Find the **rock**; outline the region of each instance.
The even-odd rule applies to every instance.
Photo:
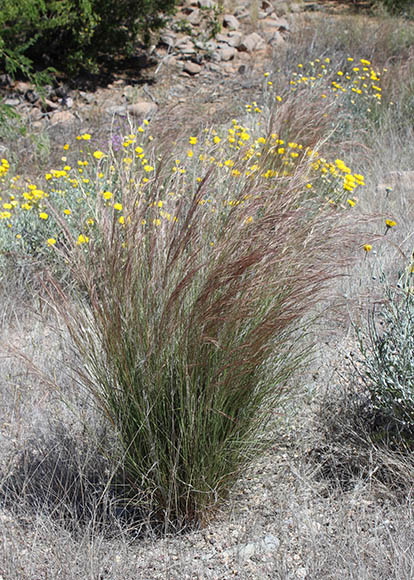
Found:
[[[61,106],[62,106],[68,109],[72,108],[74,103],[72,97],[65,97],[61,98],[59,102],[60,102]]]
[[[197,26],[201,23],[202,17],[201,13],[199,9],[194,9],[187,17],[187,21],[191,24]]]
[[[223,73],[223,71],[222,67],[218,64],[214,62],[211,62],[207,64],[208,71],[209,70],[216,73]]]
[[[234,64],[234,61],[229,61],[225,62],[222,62],[221,67],[222,65],[222,68],[225,73],[233,74],[237,72],[238,68],[238,66]]]
[[[175,45],[175,48],[181,52],[183,54],[187,55],[194,54],[196,51],[193,42],[187,37],[183,37],[181,38],[177,38]]]
[[[227,34],[219,34],[216,36],[216,40],[222,43],[226,43],[226,44],[235,48],[237,48],[240,44],[242,39],[242,35],[240,32],[236,31],[231,31]]]
[[[79,91],[79,96],[88,104],[92,104],[96,99],[95,95],[92,93],[83,91]]]
[[[111,105],[105,108],[105,112],[110,115],[119,115],[123,116],[127,114],[127,109],[126,105]]]
[[[166,31],[161,34],[159,41],[160,43],[165,45],[170,48],[174,48],[175,46],[177,36],[174,32],[170,31]]]
[[[16,106],[20,104],[20,99],[17,97],[8,97],[10,98],[6,98],[3,102],[3,104],[10,106]]]
[[[280,542],[278,538],[271,534],[267,534],[263,539],[253,542],[236,546],[225,553],[230,556],[235,553],[243,560],[246,560],[260,554],[270,554],[276,551],[280,547]]]
[[[212,0],[198,0],[198,6],[201,8],[208,9],[212,9],[216,7],[216,3]]]
[[[208,40],[203,46],[204,49],[210,52],[212,52],[216,51],[218,46],[217,44],[218,43],[213,40]]]
[[[25,94],[25,98],[28,102],[32,104],[36,103],[39,99],[40,98],[38,93],[33,89],[28,89]]]
[[[242,5],[234,10],[234,15],[239,19],[245,19],[250,17],[250,12],[247,10]]]
[[[76,119],[75,115],[68,111],[58,111],[53,114],[53,115],[51,119],[52,125],[61,124],[66,124],[74,122]]]
[[[158,106],[153,102],[142,101],[137,103],[131,104],[127,106],[127,111],[130,115],[138,117],[149,118],[154,115],[158,108]]]
[[[51,112],[55,111],[59,108],[59,104],[50,100],[46,98],[41,100],[41,108],[43,112]]]
[[[59,86],[54,90],[54,94],[59,98],[65,98],[68,96],[69,92],[69,87],[66,85],[64,84]]]
[[[278,15],[284,15],[289,13],[289,3],[284,1],[280,1],[279,3],[278,1],[275,7],[275,10]]]
[[[284,38],[280,32],[279,31],[275,31],[268,36],[266,36],[266,38],[267,42],[273,47],[279,47],[283,46],[286,42]]]
[[[28,82],[20,81],[16,81],[14,84],[14,88],[18,93],[23,94],[27,93],[28,91],[33,89],[33,85]]]
[[[274,8],[272,3],[268,0],[262,0],[261,5],[261,10],[267,13],[267,14],[271,14],[273,12]]]
[[[200,73],[203,67],[198,64],[191,61],[187,61],[183,67],[183,71],[191,75],[195,75]]]
[[[282,17],[273,17],[268,20],[275,23],[275,27],[276,25],[280,31],[290,31],[290,27],[289,23],[286,18]]]
[[[237,53],[236,49],[233,47],[224,45],[224,46],[219,48],[217,52],[220,61],[229,61],[233,59]]]
[[[297,14],[301,12],[302,12],[302,5],[299,3],[292,3],[289,5],[289,9],[292,14]]]
[[[239,51],[251,53],[255,50],[259,50],[264,48],[265,44],[264,40],[260,35],[254,32],[245,37],[241,42],[238,48]]]
[[[304,11],[308,11],[310,12],[317,11],[321,10],[321,6],[318,3],[314,2],[310,2],[312,3],[306,3],[304,7],[303,6]]]
[[[234,15],[230,14],[225,14],[223,17],[223,26],[231,30],[238,30],[240,27],[240,23],[239,21]]]
[[[0,86],[10,86],[12,83],[12,77],[8,74],[1,74],[0,77]]]
[[[35,121],[40,121],[43,117],[43,115],[41,111],[38,107],[32,107],[28,114],[28,115],[33,123]]]

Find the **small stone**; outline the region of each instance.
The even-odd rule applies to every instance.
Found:
[[[202,66],[191,61],[187,61],[183,67],[183,71],[191,75],[195,75],[200,73],[202,69]]]
[[[54,92],[57,97],[60,98],[65,98],[67,97],[69,93],[69,89],[67,85],[64,84],[57,87]]]
[[[181,53],[187,55],[196,53],[193,42],[188,38],[186,37],[182,37],[184,38],[177,39],[175,44],[175,48],[181,52]]]
[[[293,3],[289,5],[289,8],[290,12],[296,14],[301,12],[302,10],[302,5],[298,3]]]
[[[278,17],[274,18],[268,19],[273,21],[276,25],[280,31],[290,31],[290,27],[289,23],[286,18],[282,17]]]
[[[216,73],[223,73],[223,71],[222,67],[218,64],[214,62],[211,62],[207,64],[208,71],[209,70]]]
[[[39,95],[36,91],[32,89],[28,89],[25,94],[25,98],[28,102],[32,104],[36,103],[39,99]]]
[[[33,107],[29,112],[28,114],[33,123],[35,121],[40,121],[43,117],[43,115],[41,111],[38,107]]]
[[[137,103],[131,104],[127,106],[127,112],[133,116],[147,118],[149,118],[154,115],[158,108],[158,106],[153,102],[142,101]]]
[[[191,24],[197,26],[201,23],[201,20],[202,18],[200,10],[196,9],[197,10],[193,10],[187,17],[187,21]]]
[[[198,0],[198,6],[201,8],[208,9],[212,9],[216,7],[216,5],[214,1],[212,0]]]
[[[210,40],[206,42],[204,46],[205,50],[210,51],[208,52],[213,52],[218,49],[216,48],[218,47],[217,42],[215,42],[214,40]]]
[[[220,47],[218,51],[217,51],[220,61],[224,61],[224,62],[232,60],[235,56],[237,52],[235,48],[230,46],[222,46],[224,47]]]
[[[14,83],[14,87],[15,91],[21,94],[24,94],[29,91],[33,89],[33,85],[28,82],[21,81],[17,81]]]
[[[266,37],[266,39],[271,46],[274,47],[279,47],[283,46],[286,42],[285,40],[279,31],[275,31],[270,35]]]
[[[240,32],[236,31],[231,31],[227,34],[219,34],[216,36],[216,40],[220,42],[226,43],[226,44],[235,48],[237,48],[240,44],[242,39],[242,35]]]
[[[223,17],[223,26],[231,30],[238,30],[240,27],[240,23],[239,21],[234,15],[230,14],[225,14]]]
[[[261,9],[268,14],[270,14],[273,12],[274,8],[272,3],[268,0],[262,0],[261,5]]]
[[[65,124],[74,122],[76,118],[75,117],[71,112],[67,111],[58,111],[53,114],[53,115],[51,119],[52,125],[61,124]]]
[[[175,47],[176,39],[176,35],[174,32],[170,31],[165,31],[167,32],[162,33],[159,40],[160,43],[166,45],[166,46],[171,48]]]
[[[20,104],[20,99],[17,97],[8,97],[10,98],[6,98],[3,102],[5,105],[12,106],[16,106]]]
[[[238,48],[239,51],[251,53],[255,50],[259,50],[264,47],[265,44],[263,39],[260,35],[254,32],[245,37],[241,42]]]
[[[262,542],[263,548],[266,551],[272,551],[277,549],[280,545],[280,541],[277,537],[272,534],[267,534],[264,538]]]
[[[106,106],[105,112],[110,115],[122,115],[122,116],[127,114],[127,109],[126,105],[112,105],[107,107]]]
[[[92,93],[87,92],[83,91],[79,91],[79,96],[88,104],[92,104],[95,100],[95,95]]]
[[[255,554],[256,550],[256,544],[254,543],[249,543],[239,548],[239,554],[242,559],[248,559]]]
[[[59,107],[58,103],[54,102],[49,99],[46,98],[41,101],[41,107],[43,112],[49,112],[56,111]]]
[[[65,97],[61,99],[61,105],[69,109],[73,107],[74,102],[72,98],[73,97]]]
[[[10,86],[12,83],[12,77],[8,74],[1,74],[0,77],[0,86]]]

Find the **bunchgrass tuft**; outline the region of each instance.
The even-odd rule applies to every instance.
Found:
[[[169,162],[160,163],[156,176],[140,187],[130,179],[122,183],[122,221],[113,206],[103,202],[97,205],[94,223],[94,239],[81,244],[62,223],[67,242],[55,251],[65,257],[79,290],[71,295],[52,277],[46,285],[47,295],[62,316],[84,364],[79,376],[116,432],[121,445],[127,504],[143,506],[168,530],[203,524],[213,515],[244,467],[267,446],[266,428],[286,390],[289,377],[305,358],[309,347],[303,339],[308,315],[337,269],[340,224],[342,213],[307,185],[312,164],[304,157],[293,172],[275,181],[249,174],[236,181],[231,173],[225,174],[217,167],[207,168],[200,179],[177,180],[177,172],[170,172]]]

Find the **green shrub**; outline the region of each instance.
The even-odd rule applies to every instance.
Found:
[[[359,330],[359,340],[362,359],[358,365],[358,370],[368,391],[375,416],[373,427],[375,437],[378,441],[391,443],[400,447],[408,446],[411,450],[414,445],[414,296],[410,270],[406,281],[393,288],[388,288],[386,292],[386,300],[382,306],[373,310],[369,317],[366,331]]]
[[[391,14],[404,16],[410,18],[414,18],[414,9],[413,5],[412,0],[380,0],[380,5],[384,6],[387,11]]]
[[[139,37],[146,40],[151,30],[163,25],[162,14],[170,12],[174,9],[175,0],[84,0],[80,1],[68,0],[24,0],[19,3],[8,0],[3,0],[0,16],[0,64],[7,72],[14,73],[18,71],[27,76],[44,64],[72,73],[82,70],[97,72],[99,64],[103,58],[131,54]]]

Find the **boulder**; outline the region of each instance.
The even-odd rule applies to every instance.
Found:
[[[135,103],[131,104],[126,107],[127,112],[132,116],[136,117],[149,118],[154,115],[158,108],[158,106],[154,102],[142,101]]]
[[[52,125],[61,124],[66,124],[73,123],[76,119],[75,115],[68,111],[57,111],[52,115],[51,120]]]
[[[223,26],[231,30],[238,30],[240,27],[240,23],[239,21],[234,15],[230,14],[225,14],[223,17]]]
[[[233,59],[237,53],[236,49],[233,47],[225,45],[224,45],[218,49],[217,53],[220,61],[229,61]]]
[[[183,67],[183,71],[193,76],[200,73],[202,69],[202,66],[198,64],[191,61],[187,61]]]
[[[256,50],[260,50],[265,47],[265,43],[263,39],[260,35],[255,32],[253,32],[242,39],[242,40],[238,48],[240,51],[250,53]]]

